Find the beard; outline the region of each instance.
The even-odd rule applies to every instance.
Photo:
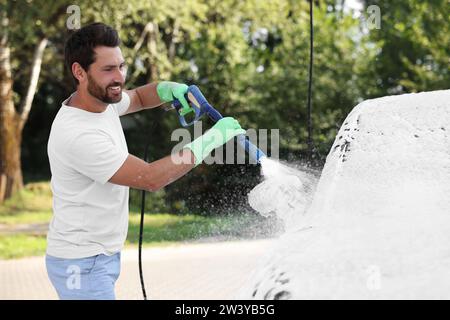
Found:
[[[115,103],[119,102],[122,98],[122,83],[118,82],[114,82],[108,85],[107,87],[103,88],[87,73],[88,79],[88,84],[87,89],[90,94],[94,97],[106,104]],[[110,88],[120,86],[120,92],[115,92],[111,91]]]

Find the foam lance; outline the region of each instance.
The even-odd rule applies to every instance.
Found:
[[[216,122],[223,118],[223,117],[206,99],[198,87],[194,85],[189,86],[189,87],[185,97],[193,110],[194,114],[193,118],[188,123],[186,120],[185,115],[181,115],[182,104],[176,98],[171,105],[177,110],[180,122],[183,127],[187,127],[192,125],[201,119],[206,114],[212,121]],[[259,164],[266,155],[260,149],[250,142],[250,140],[243,134],[236,136],[239,145],[244,148],[251,158],[255,160]]]

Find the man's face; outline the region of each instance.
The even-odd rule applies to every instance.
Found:
[[[95,48],[96,55],[95,62],[90,65],[87,74],[87,91],[93,96],[104,103],[118,103],[122,98],[122,90],[125,82],[126,70],[125,63],[121,51],[119,47],[109,47],[101,46]]]

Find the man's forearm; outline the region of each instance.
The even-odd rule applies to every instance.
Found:
[[[109,182],[138,189],[150,191],[156,191],[178,179],[194,168],[195,164],[195,156],[189,149],[184,149],[176,154],[170,155],[150,163],[148,163],[132,155],[128,156],[124,163],[119,169],[111,178]]]
[[[157,82],[153,82],[155,83],[150,83],[136,88],[135,91],[140,103],[141,109],[145,109],[157,107],[163,103],[160,99],[157,93]]]
[[[156,88],[158,83],[154,82],[155,83],[150,83],[136,88],[131,90],[124,90],[130,98],[130,106],[125,114],[137,112],[146,109],[153,108],[159,106],[163,103],[158,96]]]
[[[124,90],[130,98],[130,104],[126,114],[160,106],[163,102],[172,102],[175,98],[179,100],[183,107],[184,114],[191,111],[191,109],[185,97],[188,90],[188,85],[169,81],[163,81],[148,84],[131,90]]]
[[[148,168],[143,176],[151,182],[151,187],[147,189],[151,191],[156,191],[177,180],[192,170],[195,166],[195,156],[189,149],[184,149],[176,154],[170,155],[148,164]]]

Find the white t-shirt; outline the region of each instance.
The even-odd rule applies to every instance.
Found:
[[[47,238],[47,254],[52,256],[71,259],[87,257],[103,253],[107,255],[115,254],[121,250],[127,235],[129,188],[107,182],[122,165],[128,156],[128,151],[119,116],[125,113],[129,106],[130,100],[129,96],[123,91],[121,101],[116,104],[110,104],[103,113],[94,113],[66,105],[67,100],[64,101],[54,120],[52,125],[47,148],[51,171],[51,186],[53,194],[53,216],[49,226],[49,230]]]

